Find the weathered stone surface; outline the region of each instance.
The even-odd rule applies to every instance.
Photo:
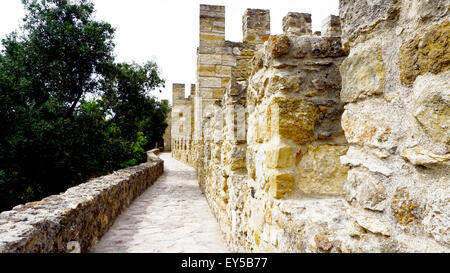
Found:
[[[163,137],[164,141],[164,151],[171,151],[171,124],[172,120],[171,115],[171,110],[169,106],[169,101],[167,100],[162,100],[162,101],[169,109],[169,111],[166,117],[167,127],[165,130]]]
[[[260,44],[265,42],[268,38],[270,34],[270,10],[254,9],[247,9],[242,19],[243,25],[242,23],[243,35],[243,42],[245,43]]]
[[[391,206],[392,211],[393,210],[394,214],[397,219],[398,223],[403,226],[407,225],[416,220],[416,216],[414,215],[414,211],[417,207],[413,200],[410,199],[409,193],[405,186],[397,189],[395,194],[392,199]]]
[[[345,52],[343,50],[340,37],[323,37],[320,39],[311,39],[311,45],[312,55],[316,57],[339,57],[346,56]]]
[[[230,42],[201,41],[198,55],[209,54],[206,61],[213,64],[198,64],[199,83],[207,77],[220,79],[220,87],[197,88],[195,99],[199,100],[194,107],[197,142],[180,141],[174,156],[197,167],[199,183],[232,251],[251,252],[449,252],[448,161],[448,68],[442,52],[447,52],[446,36],[449,7],[445,0],[394,0],[340,0],[343,40],[339,38],[338,17],[328,17],[322,36],[301,35],[301,30],[291,15],[285,22],[287,34],[269,38],[270,20],[268,10],[248,10],[243,19],[244,39],[242,43]],[[208,35],[222,34],[224,24],[217,16],[201,22],[201,31]],[[408,84],[402,83],[402,75],[407,75]],[[197,159],[188,162],[193,153]],[[439,72],[431,72],[435,64]],[[244,114],[234,113],[243,108]],[[434,63],[430,60],[442,56]],[[223,115],[223,124],[218,120]]]
[[[341,37],[341,31],[342,33],[340,19],[338,16],[330,15],[322,21],[322,28],[321,35],[325,37]]]
[[[358,51],[351,52],[348,58],[344,60],[340,69],[342,77],[342,83],[341,100],[344,102],[352,102],[366,97],[372,95],[377,95],[383,93],[384,80],[386,72],[381,49],[377,47],[372,46]]]
[[[433,25],[416,36],[411,40],[404,43],[401,48],[399,54],[399,62],[401,73],[401,80],[403,84],[410,86],[413,84],[418,75],[422,75],[428,72],[435,74],[449,70],[450,64],[450,51],[449,47],[450,25],[450,21],[446,19],[443,23]]]
[[[298,144],[302,144],[310,141],[314,139],[314,130],[316,122],[319,117],[319,108],[303,99],[288,99],[279,97],[273,99],[268,109],[268,130],[271,136],[279,135],[279,136],[293,141]]]
[[[306,13],[290,12],[283,18],[282,24],[283,26],[283,31],[285,35],[292,36],[310,35],[312,33],[311,26],[311,14]]]
[[[358,104],[354,104],[347,106],[342,116],[341,124],[348,142],[360,145],[364,145],[381,149],[390,150],[397,146],[399,141],[403,134],[399,132],[402,127],[400,127],[402,116],[401,110],[385,104],[381,101],[365,101]],[[408,124],[404,124],[405,128]]]
[[[216,72],[216,65],[201,65],[203,66],[199,66],[197,70],[200,76],[215,76]]]
[[[289,51],[290,45],[290,41],[288,37],[283,35],[274,35],[269,37],[268,44],[268,49],[269,53],[273,58],[277,58],[284,55]]]
[[[222,63],[223,65],[232,66],[236,66],[236,58],[234,56],[230,55],[222,55]]]
[[[347,175],[348,167],[341,164],[340,157],[346,154],[348,146],[328,145],[316,145],[318,146],[309,145],[305,151],[300,151],[301,155],[297,154],[297,160],[299,161],[296,165],[298,169],[298,175],[296,185],[300,190],[306,193],[319,194],[331,194],[338,195],[342,194],[342,184],[346,181]]]
[[[346,155],[340,158],[342,165],[348,165],[352,167],[358,167],[362,166],[366,168],[372,172],[381,174],[387,177],[391,176],[394,172],[390,165],[385,162],[381,159],[374,156],[368,153],[363,149],[356,146],[350,146]]]
[[[445,246],[450,247],[450,217],[449,213],[450,209],[450,190],[448,178],[444,183],[444,187],[438,190],[431,189],[428,193],[428,203],[427,201],[425,216],[422,221],[422,224],[426,233],[431,235],[437,241]]]
[[[231,170],[238,170],[246,167],[245,164],[245,154],[246,156],[245,146],[230,145],[229,143],[225,149],[225,153],[226,152],[225,156],[223,160],[223,164],[226,166],[229,166]]]
[[[447,164],[450,160],[450,154],[442,155],[435,154],[427,150],[422,147],[413,147],[415,148],[406,149],[402,152],[401,156],[406,159],[410,162],[415,165],[425,166],[429,166],[430,167],[437,164]]]
[[[223,42],[225,39],[224,34],[201,34],[200,36],[200,40],[202,41],[211,42]]]
[[[220,55],[208,54],[199,54],[199,64],[204,65],[213,65],[222,64],[222,59]]]
[[[277,175],[274,175],[269,178],[269,182],[268,187],[269,192],[273,197],[278,198],[278,199],[287,197],[293,190],[294,184],[294,177],[290,174],[281,174]]]
[[[331,235],[329,231],[323,231],[315,236],[314,238],[317,248],[325,252],[329,252],[333,246],[329,238]]]
[[[450,71],[437,75],[428,74],[418,77],[413,87],[414,115],[434,141],[450,145]]]
[[[449,14],[450,7],[446,1],[438,0],[429,0],[425,1],[419,0],[413,0],[411,5],[410,12],[410,16],[414,16],[418,17],[423,20],[426,20],[439,18]]]
[[[347,0],[339,0],[339,14],[342,24],[342,35],[343,43],[346,44],[350,41],[352,41],[360,34],[369,32],[385,21],[396,20],[399,12],[401,0],[363,0],[359,1]]]
[[[199,87],[202,88],[221,88],[222,86],[222,81],[220,78],[212,77],[203,77],[199,79]]]
[[[292,40],[291,44],[290,53],[294,61],[296,58],[315,57],[343,57],[347,56],[342,47],[341,41],[340,37],[329,37],[307,36],[292,36],[288,37]],[[322,64],[322,66],[330,65],[331,64],[330,60],[325,60],[322,62],[317,59],[313,60],[318,64],[316,65]]]
[[[375,234],[380,234],[386,236],[390,236],[390,231],[387,223],[380,220],[368,213],[360,209],[350,209],[349,212],[350,216],[355,220],[358,225],[371,232]]]
[[[266,153],[266,163],[268,168],[286,168],[291,166],[292,162],[292,147],[286,146],[267,150]]]

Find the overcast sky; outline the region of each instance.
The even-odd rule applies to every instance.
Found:
[[[171,99],[171,89],[172,83],[185,83],[187,87],[196,81],[196,51],[199,41],[199,4],[225,5],[226,21],[226,39],[233,41],[242,41],[242,16],[247,8],[254,8],[269,9],[271,17],[271,34],[282,34],[282,18],[290,11],[296,12],[311,13],[313,31],[320,31],[322,20],[330,14],[338,15],[338,0],[164,0],[160,1],[152,0],[93,0],[96,10],[96,18],[110,23],[116,28],[115,39],[116,46],[115,51],[117,61],[142,63],[147,60],[155,60],[161,69],[162,75],[166,80],[166,88],[162,89],[162,93],[157,92],[153,93],[162,99]],[[18,29],[20,23],[25,13],[20,0],[0,0],[0,37],[4,38],[6,34]],[[189,95],[189,89],[185,95]]]

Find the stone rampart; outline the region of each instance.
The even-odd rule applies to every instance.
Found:
[[[120,170],[106,176],[95,178],[85,183],[69,189],[62,194],[50,196],[40,201],[17,206],[13,210],[0,213],[0,253],[50,253],[87,252],[91,246],[95,244],[113,223],[117,216],[126,208],[158,178],[164,172],[164,162],[152,153],[148,152],[148,162],[140,165]]]

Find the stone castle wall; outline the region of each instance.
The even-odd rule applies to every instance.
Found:
[[[194,120],[193,111],[193,102],[192,95],[185,99],[185,84],[173,84],[173,100],[171,112],[172,121],[171,122],[171,147],[172,155],[185,163],[192,164],[192,153],[188,152],[192,149],[193,122]],[[194,84],[191,88],[191,93],[195,88]]]
[[[0,213],[0,253],[50,253],[87,252],[91,246],[95,244],[114,222],[121,212],[130,205],[132,201],[147,189],[164,171],[164,162],[152,153],[147,152],[147,163],[117,171],[112,174],[93,179],[88,182],[69,189],[62,194],[50,196],[40,201],[17,206],[13,210]]]
[[[173,156],[197,168],[200,185],[219,223],[226,242],[233,251],[252,252],[372,252],[449,251],[449,192],[448,137],[449,133],[448,72],[448,5],[443,1],[378,1],[340,1],[340,17],[330,16],[324,20],[321,33],[312,34],[310,14],[290,12],[283,19],[283,35],[270,35],[270,14],[268,10],[248,9],[243,17],[243,42],[224,41],[225,7],[200,5],[200,45],[198,49],[197,83],[192,98],[178,101],[178,108],[194,114],[181,122],[175,115],[172,124],[179,122],[183,127],[191,126],[191,135],[180,135],[174,140],[189,139],[184,145],[174,145]],[[176,95],[179,89],[174,86],[174,110]]]

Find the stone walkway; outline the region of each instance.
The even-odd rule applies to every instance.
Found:
[[[118,253],[181,253],[185,252],[189,253],[198,252],[202,253],[229,252],[222,240],[218,224],[209,207],[205,198],[200,191],[194,169],[172,158],[170,153],[163,153],[159,156],[164,160],[165,172],[150,188],[134,201],[132,205],[119,216],[111,228],[91,250],[91,252],[107,253],[111,252]]]

